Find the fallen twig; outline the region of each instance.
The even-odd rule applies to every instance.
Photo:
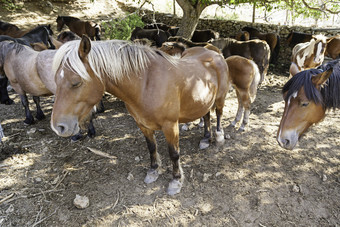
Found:
[[[96,154],[104,157],[112,159],[116,159],[117,158],[116,156],[112,156],[108,154],[94,148],[87,147],[87,149]]]
[[[34,194],[26,195],[19,196],[15,198],[9,199],[5,201],[4,202],[8,203],[14,201],[18,199],[25,198],[32,198],[38,196],[43,195],[47,193],[62,191],[65,189],[58,189],[60,190],[53,189],[51,190],[43,191],[39,193]]]
[[[113,211],[114,209],[118,203],[120,196],[120,192],[121,191],[117,190],[117,198],[114,204],[111,208]]]
[[[58,187],[68,174],[70,172],[66,171],[65,171],[62,177],[59,182],[58,182],[54,188],[55,189]]]
[[[53,212],[53,213],[46,217],[33,224],[32,227],[34,227],[41,223],[47,219],[49,218],[56,213],[57,209]]]
[[[233,221],[237,224],[238,227],[239,225],[239,224],[235,218],[230,214],[229,215]]]
[[[42,205],[37,215],[36,216],[35,223],[37,223],[39,217],[43,208],[43,207]]]
[[[9,195],[0,200],[0,204],[6,201],[7,200],[11,199],[15,194],[13,193]]]

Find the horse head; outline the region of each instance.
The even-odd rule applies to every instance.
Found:
[[[51,119],[51,128],[60,136],[66,137],[71,136],[79,132],[80,128],[85,121],[88,120],[94,107],[101,99],[104,92],[104,86],[100,79],[96,76],[89,63],[88,56],[91,50],[91,41],[87,36],[83,36],[81,41],[70,41],[61,46],[55,56],[53,64],[53,70],[56,72],[55,79],[57,87],[54,107]]]
[[[283,87],[283,96],[285,101],[285,105],[283,114],[277,134],[277,140],[280,146],[286,149],[293,149],[296,145],[300,136],[312,125],[322,120],[325,115],[325,108],[320,90],[322,85],[326,82],[331,75],[333,70],[331,67],[328,71],[321,72],[317,69],[311,69],[300,72],[290,79]]]
[[[56,18],[57,26],[57,31],[59,31],[59,33],[62,29],[65,23],[64,22],[64,21],[62,17],[58,15],[57,20]]]

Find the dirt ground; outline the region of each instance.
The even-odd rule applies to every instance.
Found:
[[[124,103],[109,95],[105,97],[106,113],[98,114],[94,123],[98,134],[94,139],[86,138],[76,143],[71,143],[70,139],[58,137],[51,129],[49,124],[53,102],[53,97],[42,98],[42,105],[47,118],[31,126],[23,125],[24,113],[18,95],[10,91],[10,97],[16,102],[12,106],[0,105],[0,119],[6,138],[0,148],[0,226],[199,226],[340,226],[340,141],[337,136],[340,129],[340,117],[334,112],[328,113],[325,120],[312,128],[301,140],[297,148],[291,151],[285,150],[278,146],[275,138],[284,105],[281,94],[281,89],[288,76],[269,73],[264,84],[259,88],[257,97],[252,106],[249,129],[242,134],[227,127],[234,117],[237,109],[237,100],[234,92],[230,92],[226,101],[223,123],[226,133],[229,137],[221,147],[214,144],[206,150],[199,150],[198,145],[203,133],[201,128],[194,126],[188,131],[180,131],[181,162],[186,179],[180,194],[171,197],[166,194],[166,189],[171,178],[171,166],[164,137],[161,133],[157,133],[159,151],[162,157],[164,172],[155,183],[147,185],[143,182],[149,163],[149,156],[144,138],[133,119],[126,111]],[[40,12],[36,9],[35,13],[9,13],[2,10],[0,19],[15,23],[39,20],[52,23],[55,31],[57,11],[47,15]],[[76,195],[88,196],[90,204],[86,209],[78,209],[72,204]],[[73,11],[69,11],[72,7],[59,8],[60,11],[87,15],[88,19],[98,19],[85,12],[86,8],[81,5]],[[111,156],[110,158],[91,152],[88,147],[102,151]],[[34,110],[34,105],[31,101],[31,109]]]

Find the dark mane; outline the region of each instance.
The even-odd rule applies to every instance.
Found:
[[[67,23],[71,21],[76,21],[81,20],[79,18],[68,16],[58,16],[58,20],[60,18],[61,19],[65,22]]]
[[[53,34],[52,30],[50,29],[48,25],[40,25],[31,30],[22,37],[31,36],[29,35],[34,34],[40,31],[47,31],[45,32],[49,35],[54,35]],[[50,33],[52,32],[52,34]]]
[[[334,108],[332,109],[340,108],[340,60],[335,60],[321,66],[317,69],[311,69],[303,71],[297,74],[288,81],[284,86],[282,90],[283,93],[288,93],[285,97],[285,101],[287,102],[289,97],[294,93],[299,91],[301,87],[304,87],[305,94],[308,100],[311,100],[316,103],[321,103],[325,109]],[[333,72],[329,78],[321,88],[320,91],[316,89],[312,82],[312,77],[333,67]]]

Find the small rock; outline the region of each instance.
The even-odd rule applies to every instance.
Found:
[[[231,138],[229,134],[225,134],[225,139],[230,139]]]
[[[203,182],[207,182],[209,177],[210,177],[213,175],[211,174],[204,173],[203,176]]]
[[[41,183],[42,181],[43,180],[39,177],[36,177],[34,180],[35,183]]]
[[[134,179],[134,177],[132,173],[130,172],[127,177],[128,180],[130,181]]]
[[[135,161],[138,162],[140,161],[140,157],[138,155],[136,158],[135,156]]]
[[[195,170],[191,169],[190,174],[190,178],[193,178],[194,171]]]
[[[77,194],[73,202],[74,205],[79,209],[84,209],[88,207],[89,205],[89,201],[88,197],[84,196],[81,196]]]
[[[219,172],[218,172],[214,175],[217,177],[221,175],[223,173]]]
[[[294,192],[298,192],[296,193],[300,192],[300,187],[296,184],[294,184],[292,190]]]
[[[28,133],[26,134],[34,134],[35,133],[37,129],[36,128],[32,128],[26,132]]]
[[[322,180],[323,182],[327,181],[327,176],[324,174],[323,173]]]
[[[5,210],[6,214],[8,214],[14,212],[14,206],[12,205],[10,205],[6,211]]]

